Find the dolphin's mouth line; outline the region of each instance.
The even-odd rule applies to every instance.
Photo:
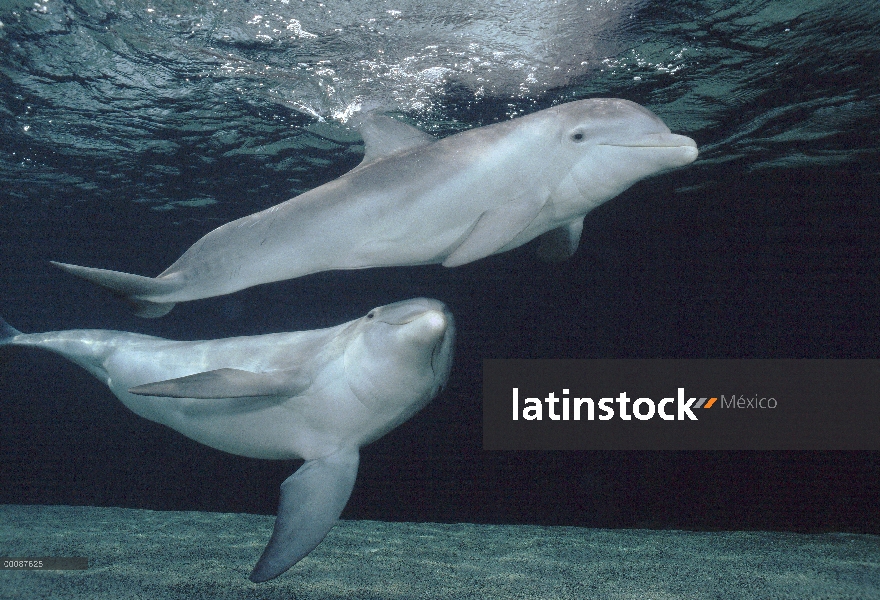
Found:
[[[651,148],[655,149],[660,148],[667,148],[671,149],[680,148],[696,148],[696,144],[679,144],[669,145],[647,144],[595,144],[598,146],[618,147],[625,148]]]
[[[435,362],[439,357],[446,337],[447,332],[445,330],[432,349],[431,356],[429,361],[434,379],[437,379],[438,371]]]
[[[399,320],[391,321],[386,320],[379,318],[378,321],[389,325],[399,326],[407,324],[413,322],[424,314],[424,312],[420,312],[410,317]]]
[[[349,390],[351,391],[357,401],[367,410],[371,410],[371,407],[361,398],[356,389],[352,387],[351,381],[348,376],[347,371],[347,358],[348,348],[346,347],[343,351],[342,363],[343,367],[343,377]]]
[[[414,315],[410,317],[397,321],[387,321],[380,318],[379,321],[386,324],[399,326],[408,324],[420,318],[426,314],[430,310],[425,310]]]

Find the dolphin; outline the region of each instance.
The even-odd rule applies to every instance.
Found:
[[[24,334],[0,319],[0,346],[38,347],[64,356],[100,379],[133,413],[167,426],[200,443],[234,454],[263,459],[305,459],[305,463],[281,485],[280,502],[272,536],[249,578],[256,583],[272,579],[290,568],[317,546],[335,524],[349,498],[356,479],[360,447],[375,440],[408,419],[437,395],[445,385],[451,368],[455,330],[453,317],[445,305],[437,300],[417,298],[373,309],[364,317],[327,329],[201,341],[175,341],[133,333],[105,330],[77,330]]]
[[[538,255],[553,260],[565,259],[576,251],[586,214],[642,179],[665,170],[690,164],[699,154],[693,139],[672,133],[662,120],[640,105],[623,99],[589,99],[566,103],[519,118],[462,132],[439,140],[415,128],[382,115],[366,115],[359,128],[365,143],[365,159],[349,173],[285,202],[221,226],[198,240],[174,263],[155,278],[55,262],[59,268],[104,287],[128,301],[137,315],[156,318],[168,313],[176,303],[232,293],[248,287],[328,270],[435,264],[454,267],[520,246],[539,236]]]

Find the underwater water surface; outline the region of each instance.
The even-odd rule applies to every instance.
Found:
[[[328,327],[361,316],[372,307],[421,295],[447,302],[459,325],[455,364],[448,389],[415,417],[363,451],[358,482],[342,518],[357,519],[625,527],[880,532],[880,458],[876,452],[483,452],[480,362],[485,358],[878,358],[880,349],[880,11],[875,4],[822,1],[520,1],[370,2],[279,0],[208,2],[96,0],[2,1],[0,8],[0,314],[25,332],[83,328],[117,329],[177,339],[203,339]],[[48,265],[53,260],[155,276],[207,231],[330,181],[358,165],[364,145],[349,123],[358,110],[382,108],[439,137],[589,97],[621,97],[648,106],[676,132],[696,139],[702,153],[693,165],[643,181],[587,216],[580,248],[571,261],[547,265],[528,246],[453,269],[434,266],[323,273],[182,305],[160,320],[137,319],[119,300]],[[18,352],[0,362],[0,503],[80,505],[274,514],[280,484],[298,464],[244,459],[212,450],[132,414],[89,374],[47,353]]]

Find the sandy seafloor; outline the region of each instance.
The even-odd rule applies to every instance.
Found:
[[[5,556],[87,556],[90,567],[84,571],[0,571],[0,598],[119,599],[211,598],[366,599],[431,598],[584,598],[650,600],[695,599],[880,599],[880,536],[841,533],[805,534],[770,532],[699,532],[660,530],[610,530],[570,527],[341,521],[318,548],[280,578],[258,585],[246,579],[270,534],[274,516],[195,512],[164,512],[118,508],[0,505],[0,551]]]

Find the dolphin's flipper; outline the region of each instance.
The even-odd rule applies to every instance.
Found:
[[[444,267],[456,267],[494,254],[519,235],[535,218],[544,206],[544,202],[519,202],[513,201],[485,212],[481,215],[464,240],[442,263]]]
[[[172,310],[175,304],[151,301],[138,298],[144,296],[155,296],[174,291],[175,286],[171,282],[127,273],[50,261],[51,264],[73,275],[94,283],[107,289],[115,295],[127,301],[136,315],[141,317],[154,318],[163,316]]]
[[[583,217],[579,217],[564,225],[547,232],[538,238],[538,245],[536,251],[538,257],[549,262],[556,262],[565,260],[571,257],[578,248],[583,228]]]
[[[414,127],[386,116],[372,114],[365,116],[357,128],[365,143],[365,155],[359,166],[363,166],[389,156],[436,142],[437,138]]]
[[[263,553],[250,576],[252,582],[261,582],[277,577],[298,562],[316,547],[336,523],[349,498],[355,482],[359,461],[359,453],[357,447],[339,451],[327,457],[306,461],[301,468],[282,483],[278,512],[272,535]]]
[[[178,378],[136,386],[128,390],[132,394],[147,396],[185,398],[214,399],[271,396],[296,396],[311,385],[311,378],[293,369],[257,373],[233,368],[222,368]]]

